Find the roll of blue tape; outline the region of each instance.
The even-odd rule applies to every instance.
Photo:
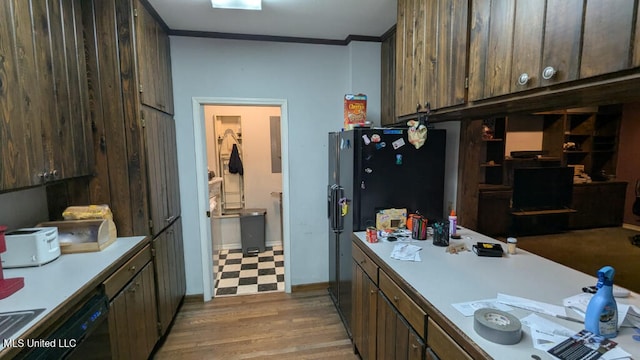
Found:
[[[492,342],[505,345],[510,345],[518,343],[521,339],[522,335],[522,327],[520,321],[514,316],[506,312],[500,310],[487,308],[483,308],[474,311],[474,330],[482,337]]]

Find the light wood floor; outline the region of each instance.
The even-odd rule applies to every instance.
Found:
[[[196,301],[185,302],[178,313],[174,324],[166,339],[155,355],[155,359],[349,359],[359,359],[354,353],[352,345],[326,290],[314,290],[287,294],[282,292],[217,298],[207,303]]]

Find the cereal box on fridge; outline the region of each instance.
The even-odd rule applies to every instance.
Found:
[[[366,107],[367,99],[366,95],[362,94],[346,94],[344,98],[344,129],[347,130],[353,129],[355,125],[363,125],[366,121]]]

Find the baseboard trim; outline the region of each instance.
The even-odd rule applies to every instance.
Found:
[[[325,290],[329,287],[329,283],[327,282],[323,282],[319,283],[305,284],[299,285],[295,285],[291,287],[291,291],[292,293],[297,292],[314,291],[319,290]]]
[[[204,294],[190,294],[184,296],[184,302],[187,303],[187,302],[192,303],[204,303]]]
[[[626,229],[634,230],[635,231],[639,231],[640,233],[640,226],[631,224],[623,223],[622,227]]]

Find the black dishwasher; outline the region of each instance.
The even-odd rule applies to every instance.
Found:
[[[103,290],[99,290],[85,302],[81,304],[75,312],[65,321],[57,327],[48,335],[40,339],[31,339],[25,344],[30,348],[24,356],[25,359],[111,359],[111,347],[107,322],[109,307],[108,299]]]

